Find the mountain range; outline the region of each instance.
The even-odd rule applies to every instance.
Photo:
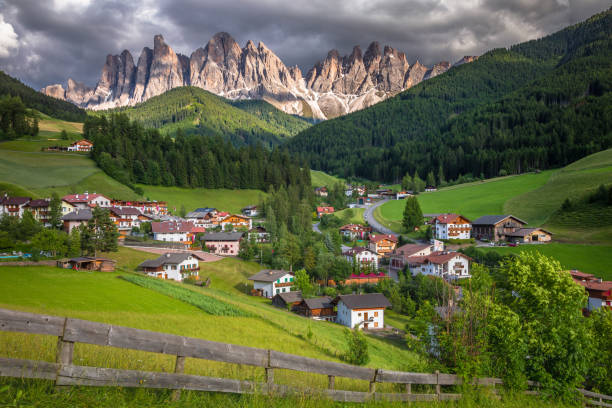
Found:
[[[228,33],[221,32],[214,35],[204,48],[198,48],[189,57],[175,52],[165,41],[162,35],[155,35],[153,49],[144,47],[136,64],[129,50],[124,50],[120,55],[107,55],[99,81],[93,88],[69,78],[65,89],[61,84],[49,85],[41,90],[44,94],[71,102],[80,107],[97,110],[135,105],[174,88],[188,85],[198,87],[229,99],[262,99],[287,113],[317,119],[326,119],[336,117],[368,107],[426,80],[447,71],[452,65],[447,62],[441,62],[431,67],[426,67],[417,61],[410,65],[404,53],[387,46],[382,48],[378,42],[372,42],[364,54],[357,45],[349,56],[341,56],[337,50],[330,50],[325,60],[317,62],[304,78],[298,66],[287,67],[278,56],[261,42],[256,46],[254,42],[248,41],[243,49]],[[465,57],[454,65],[473,61],[478,57]]]
[[[439,180],[463,181],[475,178],[485,178],[564,166],[587,155],[612,147],[612,8],[587,20],[542,38],[487,52],[473,62],[452,69],[371,107],[311,126],[286,142],[289,151],[309,163],[312,168],[345,178],[355,177],[396,182],[407,174],[425,176],[433,172]]]

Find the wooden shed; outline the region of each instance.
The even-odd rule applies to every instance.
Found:
[[[66,262],[61,262],[61,266],[58,260],[58,266],[71,269],[76,270],[88,270],[92,271],[113,272],[115,269],[115,265],[116,261],[109,259],[98,257],[79,257],[75,258],[71,258]]]
[[[272,304],[277,307],[286,308],[290,305],[292,309],[300,303],[303,299],[300,291],[290,291],[292,292],[277,293],[272,299]]]

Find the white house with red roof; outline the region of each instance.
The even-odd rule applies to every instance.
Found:
[[[95,207],[111,207],[112,200],[100,194],[92,193],[85,192],[80,194],[73,194],[62,197],[62,200],[67,203],[74,207],[71,211],[74,209],[85,209]]]
[[[434,228],[434,238],[444,240],[453,239],[470,239],[472,226],[470,220],[458,214],[448,213],[450,214],[441,214],[436,217],[433,222]]]
[[[365,247],[353,247],[342,253],[348,261],[361,268],[371,268],[378,269],[378,254]]]
[[[420,274],[437,276],[448,280],[452,280],[470,277],[469,269],[471,258],[459,252],[437,251],[424,256],[411,256],[405,259],[410,270],[413,275]]]
[[[186,244],[191,244],[193,239],[192,235],[192,231],[194,227],[194,224],[190,222],[172,221],[165,221],[163,222],[153,222],[151,223],[154,240],[170,242],[178,242]]]
[[[320,218],[324,215],[328,214],[332,214],[335,212],[334,207],[328,206],[318,206],[316,210],[317,214],[317,217]]]
[[[70,145],[67,149],[69,151],[89,152],[94,149],[93,148],[93,143],[85,139],[81,139],[81,140],[75,142]]]

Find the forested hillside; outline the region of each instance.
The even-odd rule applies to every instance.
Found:
[[[185,135],[180,129],[174,138],[168,135],[163,135],[156,129],[146,129],[138,123],[131,121],[126,114],[115,114],[107,116],[91,116],[84,123],[84,136],[93,142],[95,146],[92,156],[102,170],[124,184],[132,186],[136,183],[156,185],[188,187],[223,188],[233,189],[250,188],[268,190],[270,186],[276,188],[292,185],[296,186],[305,194],[311,192],[310,169],[305,165],[301,165],[278,149],[269,151],[260,146],[245,146],[237,148],[219,136],[209,137],[198,135]]]
[[[378,180],[397,181],[406,173],[424,175],[433,170],[437,175],[441,167],[444,180],[453,180],[465,174],[488,177],[561,166],[585,156],[612,146],[612,31],[612,11],[608,10],[581,23],[544,38],[524,43],[510,48],[490,51],[474,62],[453,68],[446,73],[422,83],[393,98],[362,111],[316,125],[304,131],[287,143],[288,148],[308,160],[312,168],[322,170],[344,177],[355,176]]]
[[[196,87],[188,87],[176,88],[133,107],[115,109],[114,112],[122,112],[128,115],[130,119],[137,121],[146,127],[158,128],[163,134],[174,134],[179,127],[186,135],[195,134],[210,136],[220,136],[230,141],[236,146],[262,144],[269,147],[279,144],[282,139],[292,136],[309,127],[309,123],[303,119],[286,114],[264,101],[255,101],[233,102]]]
[[[1,71],[0,72],[0,96],[4,96],[9,95],[13,97],[19,97],[25,106],[28,108],[37,110],[55,118],[76,122],[83,122],[87,114],[83,109],[79,108],[71,103],[47,96],[25,85],[17,79],[13,78]]]

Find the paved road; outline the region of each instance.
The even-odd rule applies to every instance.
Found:
[[[388,199],[384,199],[370,206],[366,210],[364,213],[364,220],[372,227],[374,231],[384,234],[394,234],[396,233],[385,227],[376,220],[373,214],[375,209],[383,204],[388,201]]]

